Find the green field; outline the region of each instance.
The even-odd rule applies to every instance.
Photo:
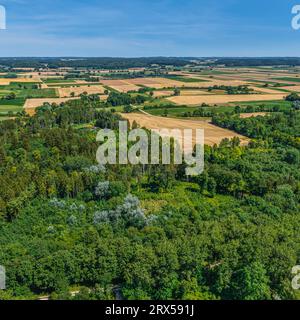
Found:
[[[50,83],[50,84],[53,83],[75,83],[75,80],[71,79],[65,79],[57,78],[59,79],[55,78],[51,78],[47,79],[43,79],[43,82],[47,84]]]
[[[270,109],[270,111],[275,107],[279,107],[279,111],[285,111],[290,109],[291,103],[287,101],[263,101],[259,102],[255,101],[256,102],[244,102],[227,105],[211,107],[204,107],[200,110],[209,111],[213,111],[217,113],[233,112],[238,104],[242,109],[246,109],[248,107],[257,107],[264,106],[265,109]],[[192,113],[200,108],[199,107],[179,106],[165,106],[161,105],[161,106],[154,107],[150,109],[146,108],[145,111],[150,114],[160,116],[167,114],[170,117],[183,117],[183,114],[188,112]]]
[[[156,108],[144,110],[148,113],[152,115],[160,116],[164,115],[167,110],[167,115],[170,117],[181,117],[183,113],[188,112],[194,112],[192,111],[199,109],[196,107],[176,107],[172,108]]]
[[[8,120],[13,118],[6,116],[5,116],[0,116],[0,122],[3,121]]]
[[[30,89],[14,91],[17,96],[17,97],[28,98],[54,98],[58,97],[58,96],[55,89],[51,88],[49,89]]]
[[[293,82],[300,82],[300,78],[286,77],[283,77],[279,78],[274,78],[274,80],[288,81]]]
[[[265,84],[269,84],[271,88],[274,87],[274,88],[278,87],[293,86],[292,84],[283,83],[267,81],[256,80],[252,79],[248,78],[250,79],[247,79],[245,80],[250,82],[257,83],[261,83],[262,85]],[[288,81],[287,79],[286,81]]]
[[[6,100],[1,99],[0,101],[0,105],[12,105],[10,104],[19,105],[23,105],[26,98],[53,98],[58,97],[56,90],[52,88],[48,89],[41,89],[37,87],[40,83],[34,82],[27,83],[23,82],[21,83],[13,82],[8,85],[0,86],[0,99],[11,93],[13,93],[16,95],[16,99],[10,100]]]
[[[167,114],[168,117],[183,117],[184,113],[190,112],[191,113],[192,113],[200,108],[198,107],[192,107],[178,106],[180,107],[160,108],[156,108],[144,110],[148,113],[152,115],[162,116],[166,114]],[[204,107],[203,110],[206,111],[214,111],[217,113],[231,112],[234,111],[235,107],[233,106],[222,106],[218,107]]]
[[[4,85],[0,86],[0,91],[6,90],[10,92],[17,90],[22,90],[33,89],[38,90],[34,88],[34,87],[40,84],[36,82],[28,83],[22,82],[16,83],[18,82],[13,82],[8,85]]]
[[[7,95],[11,93],[11,91],[7,90],[0,90],[0,98]]]
[[[289,109],[291,106],[291,102],[283,100],[276,100],[274,101],[257,101],[243,102],[235,103],[235,105],[246,106],[259,106],[263,105],[267,107],[272,107],[277,106],[281,107],[285,109]]]
[[[13,93],[16,95],[16,99],[10,100],[4,99],[5,102],[1,101],[0,99],[0,104],[9,104],[12,102],[13,104],[17,104],[24,103],[24,98],[25,99],[30,98],[54,98],[58,97],[56,90],[52,88],[48,89],[22,89],[7,91],[9,90],[0,90],[0,98],[2,98],[11,93]],[[23,101],[23,102],[18,103],[20,102],[18,101]]]
[[[4,99],[0,99],[0,106],[23,106],[25,102],[25,99],[23,98],[18,98],[16,99],[10,100]]]
[[[9,112],[13,112],[14,113],[19,112],[23,110],[23,106],[11,105],[0,105],[0,114],[4,114],[5,112],[5,114]]]
[[[173,80],[189,83],[198,82],[206,82],[206,80],[205,80],[194,78],[183,77],[183,76],[170,75],[165,77],[166,78]]]
[[[206,70],[204,71],[200,71],[196,73],[195,71],[195,76],[196,74],[200,76],[203,75],[225,75],[234,74],[234,72],[226,71],[210,70]]]

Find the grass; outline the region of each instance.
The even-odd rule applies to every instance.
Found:
[[[31,89],[15,91],[16,96],[20,98],[54,98],[58,97],[58,96],[55,89],[51,88],[49,89]]]
[[[15,113],[18,112],[22,111],[23,110],[23,106],[11,105],[0,105],[0,114],[11,112]]]
[[[279,87],[293,86],[292,84],[282,83],[266,81],[251,79],[247,79],[247,81],[253,82],[255,83],[268,84],[272,86],[268,87],[269,88],[275,88],[275,89]]]
[[[7,90],[0,90],[0,97],[6,96],[7,95],[11,93],[11,91]]]
[[[50,83],[75,83],[75,80],[71,79],[51,78],[52,79],[48,78],[50,79],[43,79],[44,83],[48,84],[48,83],[52,84]]]
[[[276,80],[288,81],[293,82],[300,82],[300,78],[288,77],[283,77],[279,78],[273,78]]]
[[[20,104],[17,102],[29,98],[54,98],[58,97],[58,96],[55,89],[51,88],[52,89],[22,89],[7,91],[9,90],[0,90],[0,98],[5,96],[11,93],[15,94],[17,99],[13,100],[7,100],[5,98],[5,103],[1,102],[2,98],[0,101],[0,104],[10,104],[10,102],[8,101],[13,101],[13,103],[15,103]]]
[[[3,106],[23,106],[25,102],[25,99],[23,98],[19,98],[11,100],[4,99],[0,99],[0,107]]]
[[[37,90],[22,90],[13,92],[16,94],[16,99],[5,99],[1,98],[0,101],[0,106],[23,106],[27,98],[54,98],[58,97],[55,90],[53,89],[41,89]]]
[[[205,70],[207,71],[200,71],[194,74],[201,75],[199,76],[204,75],[223,75],[234,74],[234,72],[227,71],[223,71],[213,70],[209,71]]]
[[[0,116],[0,122],[3,121],[8,120],[13,118],[5,116],[4,116]]]
[[[180,76],[172,75],[168,75],[170,76],[166,76],[166,78],[174,80],[188,83],[199,82],[208,82],[205,80],[195,78],[191,78]]]
[[[170,117],[182,117],[182,114],[189,111],[190,112],[194,112],[192,111],[199,109],[196,107],[180,107],[176,108],[156,108],[144,110],[148,113],[152,115],[161,116],[165,114],[165,110],[167,111],[167,115]]]
[[[31,87],[40,84],[37,82],[12,82],[8,85],[0,86],[0,88],[7,90],[12,90],[10,91],[16,90],[20,90],[24,88],[27,89]]]
[[[147,101],[145,104],[146,106],[163,107],[172,105],[176,106],[176,104],[163,98],[155,98],[151,101]]]
[[[86,129],[91,129],[95,126],[94,125],[93,123],[86,123],[84,124],[78,124],[71,126],[75,129],[79,129],[77,130]]]
[[[263,106],[267,109],[271,109],[276,106],[279,106],[279,111],[285,111],[290,109],[291,103],[287,101],[283,101],[263,101],[259,102],[259,101],[235,103],[236,104],[217,106],[206,107],[200,108],[206,111],[213,111],[217,113],[221,113],[230,112],[234,111],[235,108],[238,104],[243,110],[248,106],[256,107]],[[158,107],[154,107],[150,109],[145,109],[146,112],[152,115],[161,116],[165,115],[166,110],[168,117],[183,117],[183,114],[187,112],[193,113],[193,111],[198,110],[200,107],[176,106],[171,106],[167,107],[159,106]],[[194,117],[191,119],[197,119]]]
[[[37,84],[38,83],[11,83],[10,85],[2,86],[0,86],[0,97],[2,97],[7,95],[11,93],[13,93],[16,95],[17,99],[13,100],[12,99],[13,103],[18,105],[23,103],[25,102],[20,100],[20,99],[25,100],[23,99],[30,98],[53,98],[58,97],[56,90],[52,88],[48,89],[43,89],[35,88]],[[7,100],[5,102],[1,102],[0,100],[0,104],[10,104],[12,103]]]
[[[272,101],[255,101],[245,102],[235,103],[235,105],[246,106],[259,106],[263,105],[267,107],[272,107],[277,106],[282,107],[287,109],[291,107],[291,102],[283,100],[276,100]]]

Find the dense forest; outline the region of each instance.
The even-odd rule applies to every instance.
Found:
[[[0,58],[0,66],[15,68],[22,68],[26,67],[33,68],[41,68],[46,66],[50,68],[68,67],[75,68],[79,67],[84,68],[119,69],[131,68],[144,67],[149,67],[154,64],[161,66],[168,65],[179,66],[183,66],[189,63],[189,58],[164,57],[126,58],[113,58],[109,57],[89,58],[82,58],[78,57],[74,58],[61,58]]]
[[[233,57],[229,57],[227,58],[217,58],[215,63],[214,64],[220,65],[224,65],[227,67],[244,67],[267,66],[271,67],[272,66],[299,66],[300,64],[300,58],[298,57],[260,57],[262,58],[256,57],[236,57],[238,58]]]
[[[22,116],[0,123],[0,265],[5,265],[7,272],[7,290],[0,292],[0,299],[35,299],[40,295],[50,295],[50,299],[114,299],[118,296],[126,299],[295,299],[300,297],[291,287],[291,268],[300,261],[299,207],[300,193],[300,115],[295,111],[248,119],[240,119],[238,114],[215,114],[212,122],[225,128],[230,128],[251,138],[252,142],[247,146],[240,146],[239,139],[225,140],[218,146],[205,147],[205,172],[198,177],[188,178],[184,175],[184,165],[97,165],[95,157],[98,145],[95,138],[99,128],[117,129],[121,116],[103,109],[100,101],[84,98],[59,105],[43,105],[33,117]],[[73,291],[80,291],[76,296],[72,296]],[[114,102],[118,97],[113,95]]]
[[[2,58],[0,56],[0,71],[1,67],[18,68],[42,68],[46,66],[50,68],[68,67],[69,68],[89,68],[108,69],[112,70],[117,69],[135,68],[142,67],[150,67],[153,65],[163,66],[170,65],[178,67],[182,67],[187,65],[208,64],[212,66],[219,65],[224,65],[227,67],[235,67],[276,66],[300,66],[300,58],[296,57],[267,57],[259,58],[237,57],[228,57],[224,58],[218,57],[213,58],[209,57],[160,57],[120,58],[102,57],[93,58],[87,57],[69,57],[59,58],[61,57],[51,58],[42,57],[40,58],[30,57]]]

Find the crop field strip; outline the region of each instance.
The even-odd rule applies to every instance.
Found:
[[[61,88],[58,88],[59,97],[63,98],[64,97],[70,97],[72,93],[74,93],[76,97],[85,92],[88,94],[104,94],[105,90],[105,88],[104,87],[100,85],[94,86],[89,86],[85,85],[85,86]]]
[[[285,93],[277,94],[244,94],[238,95],[240,94],[234,95],[208,95],[186,96],[177,96],[169,97],[166,99],[177,104],[196,105],[201,105],[202,103],[211,104],[221,104],[235,102],[261,101],[276,100],[282,100],[288,95]]]
[[[123,114],[121,115],[132,123],[135,121],[142,127],[150,129],[176,129],[182,130],[187,129],[204,129],[204,143],[211,146],[219,143],[225,138],[230,139],[234,137],[239,137],[243,146],[249,143],[249,139],[232,131],[221,128],[211,124],[207,121],[187,120],[169,118],[165,117],[153,116],[147,114],[137,113],[133,113],[129,114]],[[193,137],[193,144],[195,144],[195,137]]]

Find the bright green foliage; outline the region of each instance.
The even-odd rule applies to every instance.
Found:
[[[95,140],[98,128],[117,129],[120,116],[102,109],[102,101],[82,97],[82,99],[57,106],[44,104],[31,119],[25,117],[0,123],[0,264],[6,266],[8,291],[0,292],[0,299],[35,298],[39,295],[50,294],[52,299],[114,299],[116,295],[128,299],[273,299],[279,297],[283,299],[297,298],[290,285],[292,267],[299,263],[300,242],[299,231],[300,218],[299,211],[300,188],[299,153],[299,135],[300,117],[296,112],[252,119],[241,119],[237,116],[218,115],[213,121],[219,125],[233,129],[255,139],[248,147],[241,147],[237,139],[223,141],[219,146],[205,148],[205,171],[201,176],[187,179],[184,173],[185,166],[167,165],[116,165],[103,167],[96,164],[95,156],[98,145]],[[78,296],[72,297],[72,291],[79,291]]]

